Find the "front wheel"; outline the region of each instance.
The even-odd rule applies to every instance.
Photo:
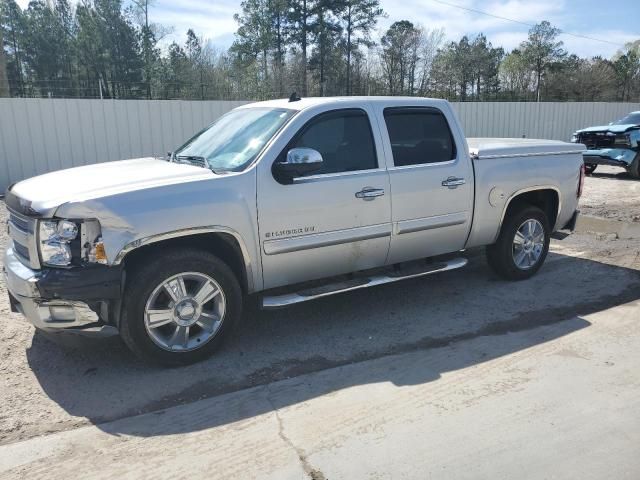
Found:
[[[126,290],[120,332],[123,339],[132,351],[145,360],[170,365],[189,364],[210,356],[221,344],[224,337],[239,319],[242,307],[242,293],[236,277],[227,265],[209,252],[197,250],[169,251],[158,261],[145,265],[131,275]]]
[[[629,172],[633,178],[638,179],[640,179],[640,153],[638,153],[629,168]]]
[[[529,278],[537,272],[544,262],[548,252],[550,237],[550,229],[547,217],[541,209],[533,206],[524,206],[510,215],[505,221],[495,244],[487,247],[487,259],[490,266],[498,275],[509,280],[521,280]]]

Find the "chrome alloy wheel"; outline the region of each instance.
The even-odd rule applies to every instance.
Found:
[[[184,272],[168,278],[158,285],[151,294],[145,306],[144,315],[144,321],[146,330],[153,342],[161,348],[170,351],[190,351],[201,347],[213,338],[220,328],[224,319],[226,304],[224,293],[219,284],[212,278],[202,273],[196,272]]]
[[[527,270],[535,266],[541,258],[545,243],[545,233],[542,225],[537,219],[528,219],[520,225],[515,234],[513,241],[512,253],[514,262],[517,267],[522,270]]]

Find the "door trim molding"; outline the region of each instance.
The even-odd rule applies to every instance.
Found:
[[[465,211],[427,217],[396,222],[394,225],[394,233],[397,235],[445,227],[458,225],[466,223],[469,219],[469,213]]]
[[[376,225],[339,230],[306,235],[282,239],[268,240],[263,242],[263,250],[266,255],[274,255],[342,244],[379,238],[391,236],[391,225],[387,223]]]

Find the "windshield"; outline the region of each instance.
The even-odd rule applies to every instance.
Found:
[[[209,168],[215,171],[240,171],[253,161],[260,152],[264,146],[295,112],[294,110],[269,108],[246,108],[232,111],[223,116],[211,125],[194,136],[174,153],[174,159],[198,162],[204,160]]]
[[[636,125],[640,124],[640,112],[634,112],[629,114],[623,118],[619,120],[612,122],[613,125],[621,125],[632,124]]]

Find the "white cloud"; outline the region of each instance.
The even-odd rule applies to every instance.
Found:
[[[561,35],[560,38],[564,43],[564,48],[570,53],[574,53],[580,56],[585,57],[601,56],[605,58],[609,58],[615,54],[626,43],[638,39],[639,36],[632,33],[616,30],[599,30],[595,34],[592,29],[584,32],[578,31],[573,31],[572,33],[593,37],[597,36],[597,38],[603,39],[616,44],[607,43],[590,40],[574,36],[565,35]]]
[[[174,34],[167,39],[171,40],[184,41],[187,29],[192,28],[197,35],[216,43],[223,43],[228,47],[229,39],[237,28],[237,24],[232,17],[236,11],[235,7],[196,1],[191,4],[189,9],[179,9],[174,6],[165,9],[162,1],[152,10],[151,18],[155,22],[174,27]]]
[[[591,17],[584,9],[578,8],[564,0],[493,0],[489,1],[471,0],[443,0],[447,3],[481,11],[503,18],[498,18],[440,3],[435,0],[408,0],[400,2],[392,0],[381,0],[382,4],[389,16],[380,23],[378,38],[389,25],[397,20],[408,19],[427,28],[444,28],[448,41],[456,41],[464,35],[473,37],[480,33],[484,33],[495,47],[501,46],[508,51],[516,47],[527,38],[529,26],[545,20],[571,33],[580,34],[603,39],[621,45],[639,36],[630,31],[614,30],[603,28],[593,28],[604,19]],[[583,56],[601,55],[610,58],[620,47],[611,44],[563,34],[560,38],[570,52]],[[579,25],[579,30],[572,30],[573,25]],[[514,20],[523,24],[510,21],[505,19]]]
[[[502,46],[507,50],[513,49],[527,38],[528,26],[440,3],[436,0],[381,0],[382,5],[389,17],[380,20],[374,38],[379,39],[387,28],[395,21],[406,19],[430,29],[443,28],[448,41],[457,40],[464,35],[472,37],[483,32],[495,46]],[[582,1],[558,0],[442,0],[448,3],[529,24],[547,20],[554,25],[569,32],[600,38],[619,44],[638,38],[638,34],[633,30],[624,31],[618,24],[609,22],[603,17],[594,18],[587,9],[582,8]],[[187,28],[193,28],[196,34],[224,49],[231,44],[237,25],[232,16],[240,11],[240,0],[157,0],[151,11],[151,18],[155,22],[174,27],[174,33],[166,39],[184,42]],[[565,35],[561,35],[567,50],[582,56],[600,55],[610,58],[620,47],[606,43]],[[30,0],[16,0],[21,7],[26,8]]]
[[[491,34],[488,38],[492,43],[494,47],[503,47],[506,52],[518,47],[522,42],[526,40],[528,35],[526,27],[525,27],[520,31],[500,31]]]
[[[394,21],[407,18],[428,28],[444,28],[449,39],[456,40],[465,35],[474,36],[483,32],[495,44],[491,35],[498,33],[517,35],[521,31],[525,38],[529,27],[503,19],[451,6],[456,5],[485,12],[489,14],[531,24],[544,20],[554,21],[555,17],[561,14],[564,7],[563,1],[541,0],[534,3],[526,0],[495,0],[489,3],[468,0],[464,2],[458,0],[446,1],[452,5],[439,3],[433,0],[410,0],[399,5],[395,4],[385,5],[386,1],[382,0],[383,5],[389,14],[389,18],[385,19],[384,28]]]

